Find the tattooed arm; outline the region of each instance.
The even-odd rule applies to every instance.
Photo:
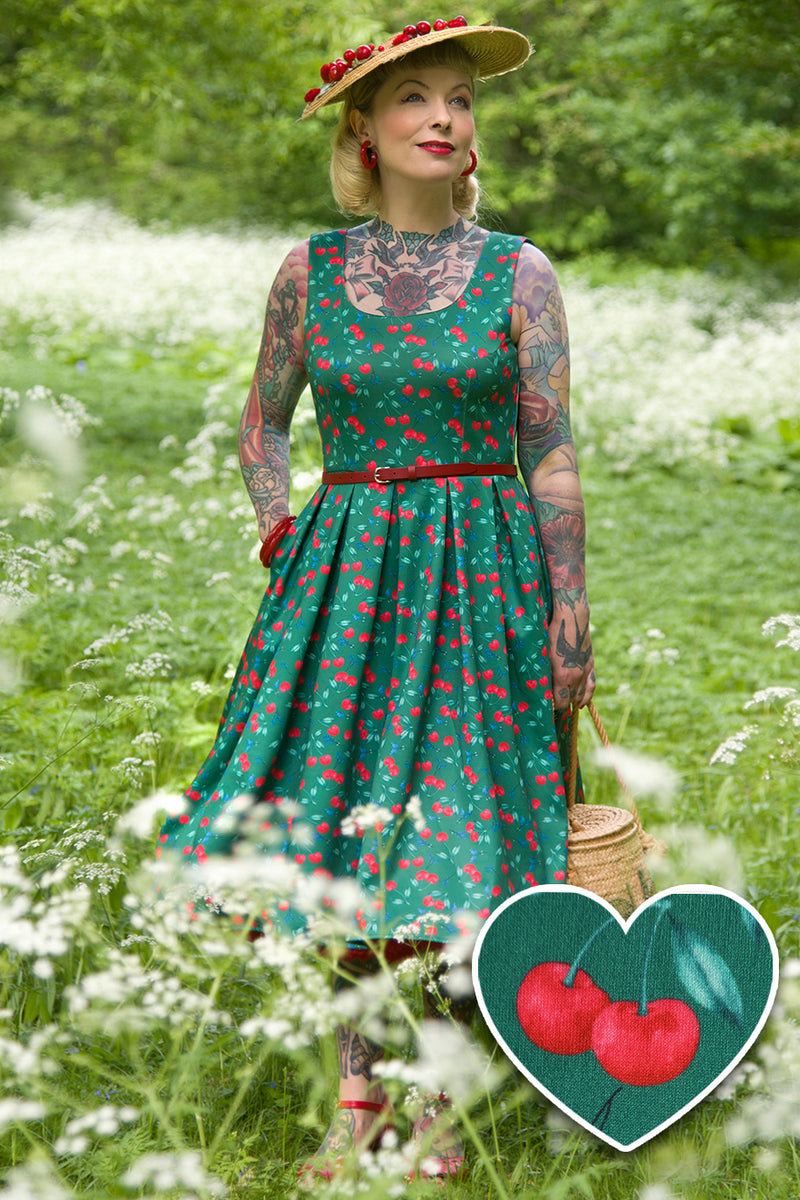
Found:
[[[244,481],[257,515],[260,536],[263,541],[279,519],[288,513],[289,481],[289,429],[293,413],[306,381],[303,359],[303,330],[307,292],[308,246],[306,241],[294,248],[280,267],[268,298],[263,336],[252,384],[239,427],[239,457]]]
[[[518,442],[520,464],[535,511],[552,588],[553,612],[550,627],[550,650],[555,706],[560,710],[574,701],[584,706],[592,697],[595,681],[585,574],[585,529],[584,506],[569,418],[569,352],[567,326],[560,291],[551,265],[542,253],[527,243],[522,248],[515,273],[511,330],[517,345],[520,379]]]

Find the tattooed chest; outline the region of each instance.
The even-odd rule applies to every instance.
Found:
[[[458,299],[466,288],[473,273],[481,249],[477,239],[469,239],[467,245],[450,242],[444,245],[432,245],[427,238],[418,245],[407,245],[405,239],[410,235],[400,235],[393,243],[387,243],[373,237],[348,248],[344,271],[344,280],[349,300],[356,308],[367,313],[400,319],[415,313],[432,312],[445,308]]]
[[[358,309],[378,315],[401,317],[417,312],[432,311],[443,308],[454,302],[464,290],[472,272],[464,268],[453,274],[444,264],[423,267],[410,262],[391,268],[375,270],[371,264],[363,265],[356,263],[345,274],[348,296]]]

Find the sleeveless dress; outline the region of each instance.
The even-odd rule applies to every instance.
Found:
[[[156,853],[171,851],[194,863],[216,853],[235,853],[240,837],[234,813],[245,795],[272,814],[264,847],[319,879],[356,879],[366,900],[355,911],[353,937],[456,940],[518,889],[566,880],[568,719],[554,716],[547,642],[548,581],[529,495],[518,477],[454,476],[381,484],[320,485],[275,553],[268,588],[243,653],[210,755],[187,792],[190,810],[165,822]],[[450,307],[430,314],[405,310],[413,298],[388,289],[395,318],[365,314],[348,302],[343,277],[345,230],[334,230],[311,238],[304,360],[313,393],[326,470],[338,471],[439,462],[514,463],[519,374],[510,318],[513,276],[522,239],[490,232],[465,291]],[[258,919],[301,930],[304,915],[285,899]],[[341,824],[352,808],[379,805],[382,819],[363,832]],[[283,809],[282,843],[275,845],[275,821]]]

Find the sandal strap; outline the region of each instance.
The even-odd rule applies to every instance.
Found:
[[[342,1109],[367,1110],[377,1113],[383,1112],[387,1107],[386,1103],[381,1103],[363,1100],[354,1100],[350,1101],[342,1100],[338,1102],[337,1108]]]

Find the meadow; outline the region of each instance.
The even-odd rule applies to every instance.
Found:
[[[323,963],[311,939],[248,941],[212,915],[175,901],[176,881],[156,871],[151,850],[161,814],[174,806],[212,743],[221,705],[264,587],[253,514],[237,468],[236,426],[254,364],[269,280],[291,241],[259,230],[212,232],[142,229],[98,205],[37,205],[19,198],[16,221],[0,232],[0,820],[0,1197],[18,1199],[284,1197],[294,1193],[296,1164],[319,1144],[333,1100],[321,1066],[333,1062],[333,1015]],[[421,1086],[449,1089],[468,1135],[470,1176],[443,1189],[457,1198],[638,1200],[794,1199],[800,1182],[800,868],[795,837],[800,759],[800,404],[800,300],[763,281],[617,267],[599,259],[560,270],[572,337],[575,427],[586,494],[598,705],[649,830],[666,840],[671,853],[653,865],[658,884],[712,883],[733,889],[757,908],[777,936],[783,978],[775,1011],[743,1064],[701,1105],[651,1142],[626,1156],[578,1131],[517,1074],[476,1019],[473,1046],[451,1039],[435,1054],[419,1019],[424,973],[382,971],[380,986],[357,995],[352,1019],[387,1042],[396,1069],[387,1083],[400,1116],[397,1143],[329,1193],[381,1198],[423,1193],[408,1174],[406,1107]],[[304,397],[293,425],[293,512],[315,489],[321,462],[311,402]],[[580,737],[589,800],[614,800],[614,776],[595,757],[588,720]],[[243,865],[230,891],[275,886]],[[420,1033],[418,1052],[404,1035],[409,1022]]]

